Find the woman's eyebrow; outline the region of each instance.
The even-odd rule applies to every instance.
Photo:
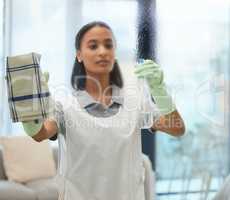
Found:
[[[96,43],[98,41],[93,39],[91,40],[90,40],[86,43]]]
[[[114,41],[110,38],[103,40],[106,42],[112,42]]]
[[[88,43],[97,43],[98,41],[99,40],[92,39],[87,42]],[[106,38],[108,39],[105,39],[102,41],[107,42],[112,42],[114,41],[110,38]]]

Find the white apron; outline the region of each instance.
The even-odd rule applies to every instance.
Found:
[[[64,189],[61,195],[63,200],[144,200],[144,173],[143,160],[141,148],[141,133],[139,125],[140,117],[139,112],[140,98],[139,100],[136,91],[127,88],[123,89],[124,103],[120,108],[118,113],[110,117],[102,118],[92,116],[85,110],[80,107],[76,97],[72,95],[68,100],[68,104],[63,105],[66,127],[66,168],[64,174]]]

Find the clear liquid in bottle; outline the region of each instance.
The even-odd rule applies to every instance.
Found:
[[[153,124],[153,113],[154,109],[153,107],[153,103],[150,91],[148,84],[145,78],[139,78],[138,81],[138,85],[140,93],[141,102],[140,109],[141,118],[140,123],[141,123],[140,125],[141,129],[146,129],[150,128]],[[144,59],[139,59],[138,62],[138,64],[140,64],[144,62]]]

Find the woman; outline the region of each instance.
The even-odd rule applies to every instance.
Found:
[[[77,199],[87,200],[92,199],[105,200],[109,199],[114,200],[144,200],[143,175],[144,171],[143,167],[141,147],[140,122],[140,111],[136,108],[140,103],[139,98],[131,98],[132,92],[124,86],[122,76],[117,62],[115,58],[115,40],[111,28],[106,24],[102,22],[93,22],[84,26],[78,33],[76,37],[75,45],[77,52],[71,79],[71,83],[75,92],[68,98],[68,102],[62,103],[62,111],[65,124],[64,130],[66,142],[66,147],[67,169],[65,175],[65,200]],[[184,125],[182,119],[173,105],[168,109],[156,121],[153,119],[152,129],[163,131],[174,136],[181,136],[184,132]],[[38,142],[48,138],[53,138],[63,126],[61,126],[63,120],[60,121],[60,116],[57,116],[52,119],[46,120],[42,123],[33,126],[32,122],[29,124],[24,123],[25,131]],[[158,83],[155,78],[151,78],[152,72],[156,73],[162,73],[157,65],[152,61],[148,60],[135,72],[138,77],[148,76],[150,88],[156,104],[163,105],[157,96],[157,92],[154,88],[156,84],[162,84],[162,80]],[[162,86],[160,92],[168,95]]]

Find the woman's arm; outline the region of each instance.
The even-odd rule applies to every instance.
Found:
[[[156,130],[157,130],[168,133],[169,135],[176,136],[182,136],[185,132],[185,127],[184,122],[177,110],[176,110],[171,113],[170,114],[161,116],[156,122],[155,120],[155,122],[151,128],[153,131]]]
[[[138,78],[145,78],[148,84],[150,91],[155,103],[159,109],[159,110],[162,115],[154,124],[152,127],[153,130],[159,130],[168,133],[173,136],[180,136],[184,134],[185,130],[185,126],[183,120],[178,112],[171,96],[167,91],[167,88],[164,82],[164,77],[163,72],[159,65],[154,62],[155,61],[149,60],[145,60],[144,63],[137,65],[139,66],[135,68],[135,74],[136,74]]]
[[[35,141],[40,142],[46,139],[48,139],[54,136],[58,131],[57,123],[53,120],[47,120],[49,119],[45,120],[40,131],[32,137]]]

